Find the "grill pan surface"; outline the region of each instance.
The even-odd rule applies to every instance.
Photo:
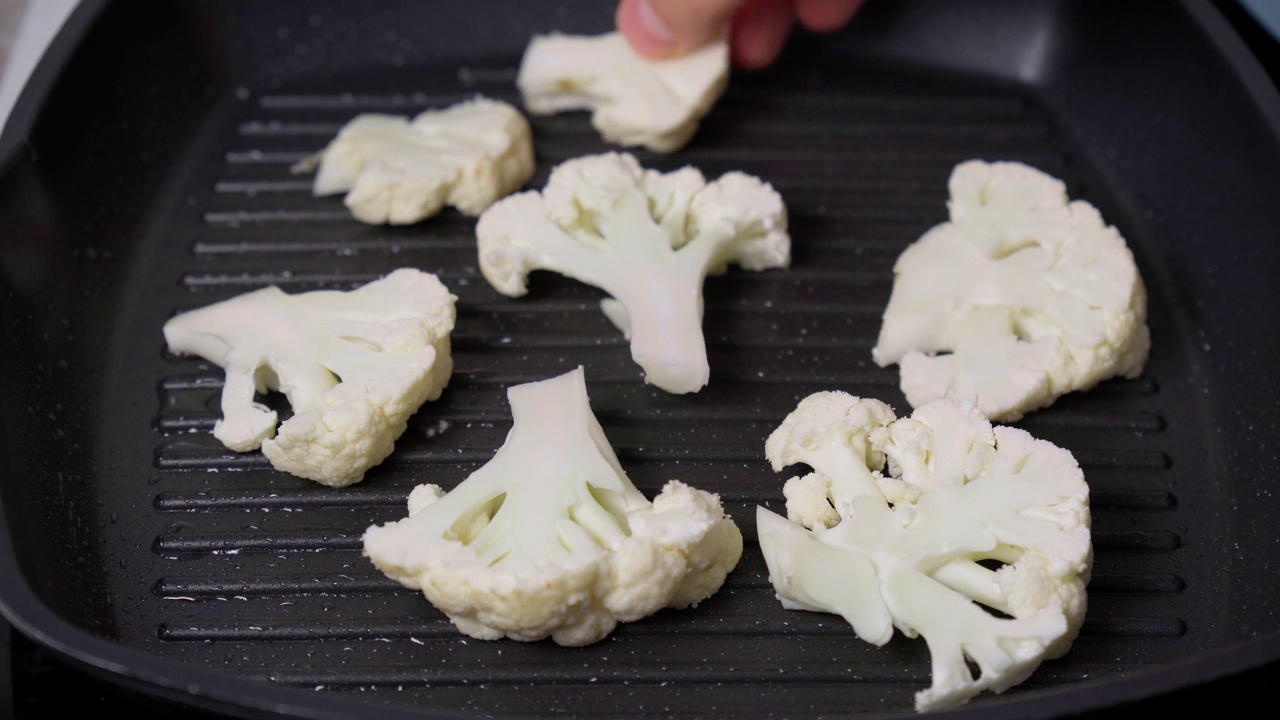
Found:
[[[1209,4],[873,2],[842,35],[796,38],[778,67],[737,77],[690,147],[672,158],[637,153],[646,167],[749,171],[776,185],[791,211],[794,263],[787,272],[731,273],[707,281],[705,323],[713,380],[696,396],[674,397],[644,385],[623,340],[597,309],[599,292],[551,274],[536,274],[523,300],[499,297],[477,272],[472,220],[450,212],[409,228],[364,227],[336,199],[315,199],[288,168],[359,111],[414,113],[478,93],[516,103],[514,68],[531,32],[607,30],[610,3],[479,2],[469,3],[87,2],[60,73],[45,67],[15,117],[31,120],[0,174],[0,365],[4,611],[22,631],[98,673],[148,693],[240,715],[388,715],[822,717],[852,714],[911,715],[911,693],[930,682],[925,643],[897,637],[882,650],[858,641],[838,617],[785,611],[774,598],[754,536],[754,505],[780,506],[782,479],[763,460],[763,440],[802,396],[831,388],[879,398],[906,412],[895,371],[869,361],[897,252],[945,216],[945,181],[953,164],[969,158],[1020,160],[1065,179],[1072,196],[1091,200],[1130,242],[1149,288],[1153,354],[1144,376],[1065,398],[1018,425],[1075,453],[1092,488],[1096,558],[1087,622],[1071,652],[1004,696],[982,696],[952,716],[1063,716],[1145,697],[1275,661],[1280,654],[1277,590],[1277,350],[1280,102]],[[720,494],[748,538],[743,560],[720,593],[698,607],[621,626],[607,641],[582,649],[465,639],[419,595],[380,576],[358,551],[365,526],[401,517],[408,489],[425,480],[450,487],[491,457],[510,424],[503,390],[584,364],[593,406],[631,479],[650,496],[672,476]],[[404,265],[436,272],[459,298],[454,376],[443,398],[420,409],[391,458],[355,487],[338,492],[273,471],[260,454],[229,454],[211,437],[222,373],[203,361],[166,355],[160,328],[169,315],[272,283],[291,291],[353,287]],[[541,186],[555,162],[606,149],[582,113],[533,120]]]

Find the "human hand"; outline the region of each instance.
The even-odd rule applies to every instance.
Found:
[[[734,63],[745,68],[760,68],[773,62],[778,56],[795,21],[816,32],[834,31],[847,24],[864,0],[621,0],[616,17],[617,27],[642,56],[658,59],[684,54],[727,34]]]

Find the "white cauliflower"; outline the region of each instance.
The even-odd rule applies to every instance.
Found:
[[[895,627],[908,637],[924,636],[932,657],[932,686],[916,694],[917,711],[955,708],[983,690],[1001,692],[1025,680],[1045,660],[1067,652],[1083,621],[1092,556],[1088,487],[1072,454],[1019,429],[992,426],[972,403],[943,398],[923,405],[910,418],[896,419],[883,403],[830,391],[807,397],[768,439],[765,452],[776,471],[795,462],[810,465],[815,473],[787,481],[789,520],[758,507],[757,530],[771,579],[783,607],[840,614],[863,640],[879,646],[890,641]],[[880,488],[886,457],[895,495],[891,500]],[[834,525],[814,509],[831,506],[840,515]],[[968,664],[980,670],[975,679]]]
[[[411,224],[437,214],[447,203],[465,214],[476,216],[498,199],[520,188],[533,174],[535,166],[530,127],[522,115],[508,103],[478,97],[442,110],[428,110],[415,118],[378,114],[361,114],[346,124],[326,149],[294,166],[295,173],[317,169],[312,191],[317,197],[346,192],[345,203],[357,219],[370,224]]]
[[[582,368],[555,378],[513,387],[507,390],[515,425],[493,459],[446,494],[434,485],[420,486],[409,495],[409,518],[366,530],[363,551],[382,572],[408,587],[419,590],[465,634],[481,639],[539,640],[549,636],[561,645],[578,646],[600,641],[620,622],[632,622],[663,609],[694,606],[717,591],[742,554],[742,533],[723,511],[718,497],[672,479],[651,504],[628,480],[590,408]]]
[[[879,366],[900,363],[902,390],[914,408],[945,395],[974,401],[991,420],[1013,421],[1069,392],[1088,389],[1111,376],[1136,377],[1141,374],[1151,344],[1146,319],[1147,295],[1132,254],[1115,228],[1105,225],[1096,208],[1083,201],[1069,202],[1063,182],[1019,163],[970,161],[957,166],[950,177],[950,222],[936,226],[904,251],[895,265],[895,282],[873,357]]]
[[[335,488],[360,482],[366,471],[390,455],[409,418],[425,401],[438,399],[452,372],[449,337],[455,321],[454,297],[434,275],[406,268],[351,291],[319,291],[290,295],[272,286],[173,317],[164,325],[165,340],[173,353],[198,355],[226,369],[221,405],[223,417],[216,423],[213,434],[231,450],[245,452],[260,448],[275,468]],[[277,389],[288,398],[293,414],[277,427],[277,414],[254,400],[254,394]]]
[[[555,167],[543,192],[530,191],[505,198],[483,213],[477,225],[480,270],[500,293],[510,296],[525,295],[527,275],[535,269],[549,269],[605,290],[613,297],[601,303],[606,316],[630,338],[632,358],[645,370],[645,381],[673,393],[695,392],[707,384],[710,373],[701,326],[703,310],[702,286],[705,275],[723,273],[731,262],[749,270],[786,267],[791,259],[786,210],[780,196],[770,185],[743,173],[733,171],[708,184],[698,170],[688,167],[666,174],[643,169],[632,155],[612,153],[573,159]]]
[[[668,153],[681,149],[692,137],[702,119],[726,89],[729,75],[728,43],[722,39],[678,58],[654,61],[641,57],[619,32],[590,37],[555,34],[534,36],[524,55],[517,82],[529,112],[540,115],[580,109],[593,110],[592,123],[608,142],[624,146],[644,146],[657,152]]]
[[[806,398],[797,410],[788,415],[779,429],[766,440],[766,454],[776,470],[793,464],[802,463],[818,468],[811,460],[821,460],[828,468],[831,462],[854,463],[851,467],[795,480],[797,486],[790,491],[799,505],[794,511],[789,501],[788,510],[794,520],[799,513],[829,517],[817,504],[819,498],[810,490],[801,490],[800,485],[811,487],[821,484],[825,489],[821,494],[821,502],[825,503],[833,482],[837,485],[836,491],[842,496],[876,495],[878,476],[861,472],[864,467],[882,467],[885,461],[884,453],[871,442],[873,431],[894,421],[896,416],[887,404],[873,399],[850,398],[843,392],[820,392]]]

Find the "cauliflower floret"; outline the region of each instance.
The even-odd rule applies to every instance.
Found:
[[[557,33],[535,36],[525,52],[517,81],[527,109],[534,114],[543,115],[578,109],[593,110],[592,123],[607,141],[624,146],[642,145],[657,152],[670,153],[680,149],[691,139],[699,123],[726,89],[729,73],[728,42],[719,40],[676,59],[652,61],[639,56],[620,33],[615,32],[593,37],[573,36]]]
[[[895,282],[873,357],[880,366],[900,363],[902,389],[914,408],[944,395],[973,401],[992,420],[1013,421],[1069,392],[1087,389],[1112,376],[1138,377],[1150,348],[1145,287],[1124,239],[1085,201],[1070,202],[1062,182],[1019,163],[970,161],[955,167],[950,180],[950,221],[930,230],[900,256],[894,268]]]
[[[791,478],[785,484],[783,489],[788,517],[791,521],[809,528],[823,529],[835,526],[840,520],[840,516],[830,501],[830,480],[816,473],[812,473]]]
[[[367,470],[388,457],[412,414],[426,401],[438,399],[452,372],[449,337],[455,320],[454,298],[434,275],[406,268],[349,292],[318,291],[288,296],[275,285],[176,316],[164,325],[165,340],[173,353],[198,355],[226,369],[221,405],[223,416],[215,425],[214,436],[235,452],[246,452],[260,448],[276,469],[337,488],[359,482]],[[254,401],[254,394],[276,389],[287,396],[294,415],[277,427],[277,413]]]
[[[884,429],[878,431],[873,440],[881,448],[892,448],[896,451],[888,454],[890,474],[921,491],[943,490],[959,487],[978,476],[990,466],[995,454],[995,436],[990,422],[973,403],[962,403],[958,412],[953,405],[932,403],[916,409],[911,417],[888,421]]]
[[[818,477],[805,483],[829,489],[827,498],[841,515],[834,526],[793,514],[790,521],[758,507],[758,536],[776,592],[785,607],[840,614],[863,640],[880,646],[889,641],[895,627],[908,637],[924,636],[932,657],[933,683],[915,696],[917,711],[955,708],[983,690],[1002,691],[1025,680],[1043,660],[1065,654],[1083,622],[1092,556],[1087,486],[1072,454],[1019,430],[992,425],[971,403],[944,398],[931,402],[904,420],[865,411],[880,404],[841,393],[820,393],[806,399],[768,439],[765,452],[776,469],[794,462],[807,462]],[[894,499],[865,491],[887,457],[896,492]],[[823,416],[831,420],[827,434],[812,426]],[[970,661],[980,669],[976,679],[969,668]]]
[[[429,110],[413,118],[376,114],[361,114],[346,124],[327,148],[295,166],[294,172],[306,172],[318,168],[312,189],[316,197],[347,192],[344,202],[358,220],[372,224],[411,224],[436,214],[447,204],[468,215],[478,215],[498,199],[520,188],[532,175],[535,167],[530,127],[522,115],[507,103],[478,97],[442,110]]]
[[[779,195],[767,184],[743,173],[729,173],[708,184],[696,169],[688,168],[665,174],[643,170],[632,155],[612,153],[569,160],[554,169],[543,192],[524,192],[498,202],[481,216],[477,226],[480,270],[500,293],[515,297],[525,294],[527,276],[533,269],[550,269],[607,291],[613,298],[602,301],[602,311],[631,341],[632,358],[645,370],[645,381],[673,393],[693,393],[707,384],[710,373],[701,326],[703,309],[702,288],[705,275],[724,272],[731,263],[753,270],[786,267],[791,260],[786,211]]]
[[[872,399],[853,398],[844,392],[819,392],[807,397],[784,419],[782,427],[770,435],[766,442],[766,455],[775,471],[796,463],[805,463],[816,469],[815,461],[844,463],[839,471],[820,474],[827,485],[832,498],[859,495],[879,496],[878,486],[872,468],[881,468],[885,461],[883,453],[872,442],[873,433],[896,419],[892,409],[885,403]]]
[[[718,497],[672,479],[651,504],[628,480],[589,405],[582,368],[559,377],[508,389],[514,422],[506,441],[492,460],[442,497],[437,486],[422,486],[409,495],[409,518],[367,529],[363,551],[382,572],[408,587],[421,590],[463,633],[481,639],[539,640],[549,636],[561,645],[586,645],[602,639],[620,622],[631,622],[666,608],[693,607],[717,591],[742,554],[742,534],[723,510]]]
[[[431,484],[425,484],[417,486],[411,491],[407,501],[409,516],[415,515],[429,507],[444,496],[444,491],[440,486]]]

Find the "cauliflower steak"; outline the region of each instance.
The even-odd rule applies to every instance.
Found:
[[[410,418],[425,401],[438,399],[452,374],[450,336],[455,320],[454,297],[434,275],[406,267],[349,292],[319,291],[290,295],[273,286],[175,316],[164,325],[164,335],[172,353],[200,355],[227,371],[221,399],[222,416],[212,432],[227,448],[241,453],[260,448],[276,469],[336,488],[359,482],[367,470],[388,457]],[[287,397],[294,414],[277,427],[277,414],[253,399],[255,394],[277,389]]]
[[[410,120],[406,117],[380,114],[362,114],[349,121],[324,150],[294,166],[294,172],[316,171],[312,194],[319,196],[347,193],[343,201],[357,219],[369,224],[412,224],[439,213],[446,204],[474,217],[498,199],[520,188],[533,174],[535,166],[530,127],[522,115],[509,104],[485,98],[477,98],[440,110],[429,110]]]
[[[1128,246],[1114,227],[1106,225],[1097,210],[1085,201],[1069,201],[1063,182],[1019,163],[970,161],[955,167],[950,179],[950,221],[935,227],[906,249],[894,265],[895,281],[872,358],[881,366],[899,363],[902,389],[913,408],[943,396],[972,400],[991,420],[1014,421],[1067,393],[1087,389],[1112,376],[1137,377],[1143,370],[1150,346],[1146,290]]]
[[[464,633],[475,638],[534,641],[550,637],[560,645],[579,646],[602,640],[620,622],[632,622],[663,609],[692,607],[714,594],[742,555],[742,536],[715,496],[672,479],[651,504],[629,481],[590,408],[582,368],[555,378],[516,386],[507,390],[515,424],[493,459],[446,494],[435,485],[418,486],[409,497],[409,518],[368,529],[364,536],[364,553],[383,573],[408,587],[418,589]]]
[[[527,109],[538,116],[579,109],[593,110],[592,124],[608,142],[623,146],[642,146],[659,153],[674,153],[690,141],[700,122],[723,93],[729,78],[729,43],[720,39],[681,57],[664,60],[648,60],[639,55],[619,32],[595,36],[574,36],[557,33],[535,36],[524,54],[517,81]]]
[[[538,269],[552,270],[607,291],[613,298],[602,301],[602,311],[630,340],[632,358],[645,370],[645,381],[674,394],[696,392],[709,382],[710,371],[702,329],[704,276],[725,272],[731,263],[752,270],[787,267],[791,257],[785,204],[772,186],[746,173],[730,172],[709,184],[697,169],[687,167],[667,174],[645,169],[629,154],[611,153],[568,160],[554,169],[543,192],[523,192],[500,201],[482,215],[477,226],[479,262],[483,275],[498,292],[515,297],[525,295],[528,273]]]
[[[984,690],[1003,691],[1025,680],[1044,661],[1067,652],[1083,623],[1092,557],[1088,485],[1071,453],[1017,429],[993,426],[972,403],[943,398],[919,407],[910,418],[896,419],[887,404],[838,392],[825,392],[806,397],[767,440],[766,453],[775,470],[801,462],[815,472],[786,482],[788,520],[758,507],[757,528],[771,581],[784,607],[837,614],[849,622],[858,637],[879,647],[891,640],[895,627],[908,637],[924,636],[932,657],[932,686],[916,694],[916,709],[926,711],[954,708]]]

